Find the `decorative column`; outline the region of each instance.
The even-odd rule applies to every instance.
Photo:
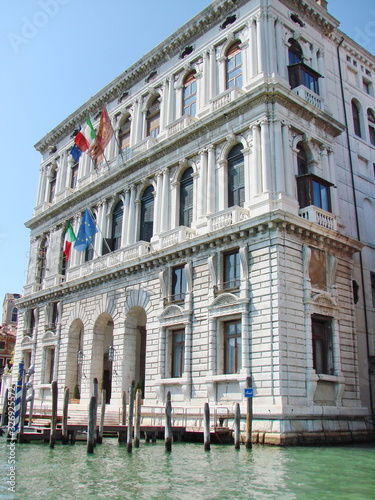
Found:
[[[217,189],[218,207],[218,211],[224,210],[228,205],[227,173],[227,169],[228,163],[227,159],[220,159],[218,162],[217,177],[218,191]]]
[[[199,183],[198,194],[199,192],[198,201],[198,217],[202,217],[206,215],[206,194],[207,172],[207,153],[204,149],[200,153],[200,166],[199,179]]]
[[[172,123],[175,119],[175,111],[174,106],[175,102],[174,81],[174,76],[172,75],[173,76],[168,79],[168,92],[167,113],[167,118],[168,124]]]
[[[161,224],[160,229],[163,233],[163,231],[168,231],[169,229],[169,187],[170,185],[169,170],[170,169],[166,168],[163,173],[163,182],[162,186],[163,190],[162,192],[161,209],[161,218],[160,216]]]
[[[272,181],[270,167],[270,150],[269,125],[268,121],[265,120],[260,123],[261,131],[261,148],[262,170],[262,192],[270,192],[272,189]]]
[[[286,78],[286,73],[287,63],[284,59],[283,40],[280,20],[277,17],[275,24],[275,31],[276,53],[277,71],[280,77]]]
[[[285,193],[285,174],[284,159],[283,150],[282,131],[282,127],[281,122],[278,120],[273,123],[274,135],[274,162],[276,174],[276,193]]]
[[[252,201],[254,197],[259,196],[261,189],[261,154],[260,133],[260,129],[258,124],[254,124],[251,128],[252,129],[253,147],[253,157],[252,166],[250,172],[250,200]]]
[[[74,250],[74,243],[73,245],[73,250],[75,251],[71,251],[71,253],[69,261],[70,262],[69,267],[74,267],[80,264],[81,262],[82,252],[77,252],[79,251]],[[77,235],[79,228],[81,220],[81,213],[77,213],[79,214],[75,214],[71,223],[73,230],[75,235]]]
[[[202,104],[202,108],[206,107],[208,105],[210,97],[210,93],[209,89],[210,83],[210,55],[208,51],[203,52],[203,68],[202,81],[201,79],[202,85],[202,98],[201,102]]]
[[[134,146],[137,142],[137,135],[138,115],[138,101],[136,101],[132,106],[130,112],[130,119],[131,123],[130,134],[130,140],[129,142],[130,148]]]
[[[123,215],[122,222],[121,243],[121,247],[124,247],[128,243],[127,239],[128,235],[127,226],[128,228],[129,218],[129,209],[130,195],[130,191],[128,187],[125,191],[125,194],[123,198]]]
[[[273,15],[269,14],[268,13],[266,27],[267,25],[267,34],[268,42],[266,45],[268,49],[269,59],[269,65],[268,72],[271,76],[277,73],[276,51],[275,36],[275,19]]]
[[[249,55],[250,59],[249,70],[250,74],[250,78],[253,78],[257,73],[257,44],[256,29],[257,27],[254,19],[252,19],[249,23],[249,31],[250,49],[250,53]]]
[[[106,200],[101,200],[97,205],[97,219],[96,221],[98,229],[98,232],[95,237],[94,242],[94,253],[99,256],[103,255],[102,254],[102,244],[103,234],[105,234],[105,215],[107,207]]]
[[[154,221],[153,230],[154,236],[160,232],[161,222],[161,204],[162,206],[161,200],[163,189],[163,175],[160,171],[156,177],[156,192],[154,192],[155,201],[154,210]]]
[[[258,73],[262,73],[266,71],[265,56],[265,44],[264,39],[265,41],[264,30],[264,17],[265,13],[261,11],[256,18],[257,22],[256,26],[257,30],[257,63]]]
[[[284,158],[285,178],[285,186],[286,194],[290,196],[294,196],[294,189],[295,181],[294,172],[293,159],[291,154],[291,150],[289,136],[289,125],[283,123],[281,133],[282,131],[283,153]]]
[[[251,198],[251,192],[250,194],[251,186],[251,181],[252,183],[250,170],[251,168],[250,163],[251,153],[251,149],[249,148],[244,148],[242,151],[244,158],[244,171],[245,193],[245,204],[249,202]],[[219,200],[221,196],[219,194]]]
[[[37,206],[41,205],[44,202],[47,182],[47,168],[45,165],[40,168],[39,182],[38,189],[37,202]]]
[[[323,49],[319,49],[317,53],[317,70],[321,75],[325,74],[324,53]],[[319,85],[319,92],[321,97],[324,102],[326,108],[329,109],[329,105],[327,101],[326,89],[326,85],[325,78],[320,78],[318,83]]]
[[[206,195],[207,199],[207,214],[215,213],[216,209],[216,191],[215,168],[215,146],[211,144],[208,148],[208,164],[207,187],[207,191]]]
[[[245,87],[249,82],[249,54],[248,56],[249,50],[249,45],[248,40],[240,45],[241,52],[242,56],[242,86]]]
[[[338,194],[336,186],[337,182],[336,175],[336,171],[334,159],[334,153],[332,149],[328,148],[327,150],[328,158],[328,179],[335,185],[330,188],[331,195],[332,213],[339,217],[339,205]]]
[[[211,49],[210,50],[209,54],[210,66],[210,75],[209,96],[209,100],[212,100],[215,96],[216,98],[217,93],[216,62],[216,51],[215,47]]]
[[[182,109],[183,91],[183,85],[180,83],[176,82],[176,119],[180,118],[182,115]]]
[[[161,99],[160,112],[160,132],[162,132],[165,130],[167,123],[167,101],[166,97],[167,95],[167,91],[166,84],[167,86],[167,82],[166,79],[163,83],[162,87],[158,88]]]
[[[136,219],[136,203],[135,199],[136,193],[136,188],[133,184],[130,189],[129,210],[128,215],[129,213],[128,220],[127,233],[126,240],[128,244],[133,244],[136,240],[135,236],[136,226],[136,221],[139,219]]]
[[[219,67],[219,94],[223,93],[226,89],[226,58],[225,56],[221,56],[218,61]]]

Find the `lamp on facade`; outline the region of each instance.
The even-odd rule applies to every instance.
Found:
[[[80,364],[80,367],[83,363],[83,359],[84,355],[83,356],[83,352],[80,348],[80,350],[78,350],[77,355],[77,362],[79,366]]]
[[[108,348],[108,360],[112,362],[114,361],[115,351],[114,347],[112,346],[114,345],[110,345]]]

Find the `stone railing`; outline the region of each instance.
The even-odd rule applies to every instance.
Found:
[[[224,227],[227,227],[246,219],[249,217],[249,210],[236,206],[234,206],[214,214],[207,217],[208,221],[208,227],[210,232],[218,230]]]
[[[322,109],[322,101],[320,97],[312,91],[303,85],[298,86],[292,89],[294,93],[295,93],[311,104],[319,109]]]
[[[210,101],[212,111],[215,111],[219,109],[240,96],[244,95],[246,93],[245,92],[237,87],[233,87],[225,91],[215,98]]]
[[[190,115],[183,115],[183,116],[179,118],[167,126],[167,136],[169,137],[183,130],[198,119]]]
[[[142,153],[146,151],[152,147],[156,144],[157,144],[158,140],[152,137],[148,136],[143,140],[136,144],[132,149],[134,155]]]
[[[315,223],[322,227],[336,231],[337,231],[337,223],[336,216],[331,213],[314,206],[310,206],[299,210],[299,216],[305,219]]]
[[[161,248],[166,248],[185,241],[195,236],[195,232],[193,229],[183,226],[177,228],[164,233],[160,237],[160,244]]]

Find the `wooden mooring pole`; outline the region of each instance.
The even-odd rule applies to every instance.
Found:
[[[134,446],[135,448],[139,448],[140,444],[140,436],[141,414],[141,403],[142,391],[138,388],[136,392],[135,405],[135,409],[134,430]]]
[[[246,437],[245,444],[247,449],[251,449],[252,447],[252,431],[253,409],[253,398],[248,396],[247,401],[246,426]],[[252,379],[251,377],[247,377],[247,388],[252,389]]]
[[[128,419],[127,438],[127,450],[130,454],[132,451],[133,427],[134,403],[135,382],[133,379],[131,386],[129,390],[129,415]]]
[[[23,441],[24,429],[26,410],[26,404],[27,388],[25,380],[25,377],[24,377],[22,389],[21,401],[20,416],[19,431],[18,438],[18,442],[22,443]]]
[[[92,396],[90,399],[89,410],[89,416],[87,436],[87,451],[90,455],[94,453],[95,438],[96,424],[96,418],[97,404],[96,397]]]
[[[106,390],[102,388],[102,395],[101,410],[99,428],[98,432],[97,441],[98,444],[102,444],[103,440],[104,422],[105,416],[106,396]]]
[[[234,443],[235,449],[239,449],[240,447],[240,408],[239,403],[235,403],[234,422]]]
[[[169,452],[172,450],[172,427],[171,418],[172,410],[171,399],[171,395],[170,391],[168,391],[165,409],[166,420],[165,425],[165,450]]]
[[[209,404],[205,402],[204,409],[204,450],[209,451],[210,451],[210,413]]]
[[[51,422],[50,439],[50,443],[49,441],[50,448],[54,448],[54,447],[56,440],[56,434],[57,416],[58,394],[58,390],[57,381],[52,381],[51,387],[52,391],[52,415]]]
[[[122,393],[122,408],[121,425],[125,426],[126,424],[126,415],[127,417],[126,408],[126,393],[124,390]],[[122,431],[121,431],[119,432],[118,433],[118,442],[122,443],[127,442],[127,433]]]
[[[64,392],[63,412],[62,429],[62,444],[68,444],[69,440],[67,422],[68,424],[68,414],[69,396],[70,396],[68,387],[65,387]]]

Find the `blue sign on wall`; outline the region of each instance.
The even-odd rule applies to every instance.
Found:
[[[245,388],[244,391],[244,396],[248,398],[251,397],[253,397],[253,389],[251,388]]]

